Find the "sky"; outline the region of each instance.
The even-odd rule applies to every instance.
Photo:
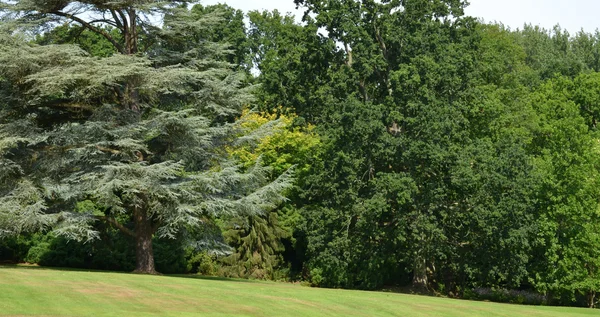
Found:
[[[521,28],[524,23],[529,23],[549,29],[558,23],[565,29],[574,34],[582,29],[587,32],[594,32],[600,28],[600,0],[470,0],[471,5],[467,8],[466,14],[483,19],[487,22],[501,22],[512,29]],[[246,11],[251,10],[270,10],[277,9],[281,12],[290,12],[299,17],[303,15],[301,11],[297,11],[292,0],[201,0],[202,4],[207,5],[219,3],[226,3],[232,7]]]

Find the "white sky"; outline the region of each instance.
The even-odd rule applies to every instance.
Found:
[[[466,13],[472,16],[482,18],[487,22],[499,21],[513,29],[522,28],[524,23],[529,23],[549,29],[558,23],[572,34],[577,32],[583,28],[587,32],[595,32],[600,26],[600,0],[470,0],[471,5],[467,8]],[[277,9],[281,12],[290,12],[298,17],[302,16],[302,11],[296,11],[293,0],[201,0],[202,4],[207,5],[219,3],[226,3],[232,7],[246,11],[251,10]]]

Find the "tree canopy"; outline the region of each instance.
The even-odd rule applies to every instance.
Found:
[[[25,31],[31,27],[53,26],[58,22],[74,23],[107,40],[115,50],[114,54],[91,54],[74,45],[39,45],[3,35],[3,49],[0,53],[3,103],[1,126],[3,163],[2,216],[8,223],[6,231],[14,233],[51,228],[58,234],[77,239],[90,240],[98,237],[92,222],[104,220],[136,240],[137,272],[150,273],[155,272],[151,236],[174,237],[181,229],[201,225],[204,217],[222,214],[257,214],[269,209],[282,200],[281,191],[289,182],[287,173],[275,180],[267,179],[267,170],[258,164],[242,173],[236,164],[219,155],[219,149],[229,141],[237,126],[232,120],[251,99],[248,86],[243,84],[244,75],[233,71],[233,66],[222,58],[225,45],[202,38],[203,30],[220,20],[210,15],[195,20],[179,1],[108,2],[104,1],[50,3],[31,1],[20,1],[1,5],[6,17],[12,20],[4,26],[9,30]],[[74,210],[76,202],[90,199],[99,207],[92,210]],[[158,17],[165,17],[161,28],[151,22]],[[176,45],[182,36],[187,38],[188,46]],[[190,37],[197,37],[195,44],[189,41]]]

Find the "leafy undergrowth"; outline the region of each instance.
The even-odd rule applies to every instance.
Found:
[[[292,284],[211,278],[195,276],[148,276],[131,274],[48,269],[36,267],[10,266],[0,266],[0,316],[299,316],[596,316],[600,314],[598,310],[552,307],[523,306],[387,293],[308,288]]]

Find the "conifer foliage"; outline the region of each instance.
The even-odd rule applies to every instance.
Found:
[[[228,54],[226,46],[202,39],[202,32],[218,21],[218,15],[208,15],[199,20],[191,18],[184,1],[48,1],[26,0],[22,1],[1,1],[0,70],[0,234],[7,235],[36,230],[51,230],[72,239],[88,240],[99,238],[92,225],[102,220],[136,240],[136,272],[155,273],[152,243],[152,236],[171,237],[187,227],[201,225],[204,217],[214,215],[254,215],[272,208],[284,198],[279,193],[290,184],[289,174],[285,173],[274,181],[270,180],[267,169],[258,164],[242,173],[235,164],[222,158],[222,147],[232,140],[237,126],[233,119],[250,100],[249,87],[243,88],[243,75],[236,73],[223,57]],[[35,45],[26,39],[32,33],[53,28],[61,23],[74,24],[101,35],[113,45],[117,53],[107,57],[92,56],[75,45]],[[97,208],[87,211],[73,208],[81,200],[92,200]],[[107,27],[116,28],[119,32],[107,32]]]

